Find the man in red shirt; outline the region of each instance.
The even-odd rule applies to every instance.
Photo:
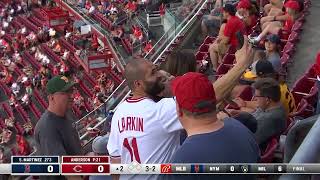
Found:
[[[236,9],[234,5],[230,4],[225,4],[223,8],[223,18],[228,21],[227,22],[221,25],[219,35],[215,42],[211,44],[209,48],[210,58],[212,62],[213,66],[213,70],[216,71],[219,61],[221,64],[221,60],[223,56],[227,51],[230,46],[238,47],[238,42],[236,34],[239,31],[243,33],[245,29],[245,27],[243,21],[236,16],[235,17],[236,11]]]

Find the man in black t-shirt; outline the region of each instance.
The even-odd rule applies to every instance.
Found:
[[[257,163],[259,159],[259,148],[252,133],[243,125],[239,122],[231,118],[223,121],[217,120],[216,103],[216,99],[213,87],[212,85],[205,75],[198,73],[188,73],[173,80],[172,85],[172,90],[176,98],[177,108],[177,112],[182,125],[186,129],[188,136],[182,145],[180,149],[177,150],[171,162],[175,163]],[[175,176],[168,176],[168,178],[177,179],[224,179],[236,179],[234,180],[244,179],[248,180],[254,178],[250,176],[232,176],[224,175],[214,176],[210,175],[184,176],[179,175]]]
[[[53,156],[74,155],[82,155],[82,150],[80,142],[79,136],[76,130],[73,126],[71,118],[68,115],[68,111],[72,102],[71,94],[74,83],[70,81],[67,77],[63,76],[54,76],[47,84],[47,89],[49,105],[46,111],[42,115],[35,128],[35,138],[37,150],[37,155]],[[63,176],[41,176],[40,179],[56,179],[65,179]],[[69,179],[81,179],[80,176],[70,176],[66,178]]]

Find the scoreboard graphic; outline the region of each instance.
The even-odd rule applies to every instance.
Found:
[[[60,157],[56,156],[12,156],[11,160],[11,164],[0,164],[0,174],[9,174],[18,176],[21,175],[30,175],[39,176],[44,175],[48,176],[65,175],[100,175],[123,174],[320,174],[320,164],[140,164],[136,162],[133,162],[129,164],[110,164],[110,160],[108,156],[64,156]]]

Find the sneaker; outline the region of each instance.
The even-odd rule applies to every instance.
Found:
[[[248,36],[248,42],[253,45],[258,45],[259,43],[259,42],[256,38],[258,37],[254,37]]]

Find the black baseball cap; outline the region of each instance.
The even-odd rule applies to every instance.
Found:
[[[258,77],[261,76],[273,74],[275,73],[272,63],[267,60],[259,60],[256,64],[256,74]]]
[[[235,15],[237,11],[235,6],[232,4],[230,4],[228,3],[224,5],[222,9],[223,11],[227,12],[231,15]]]

